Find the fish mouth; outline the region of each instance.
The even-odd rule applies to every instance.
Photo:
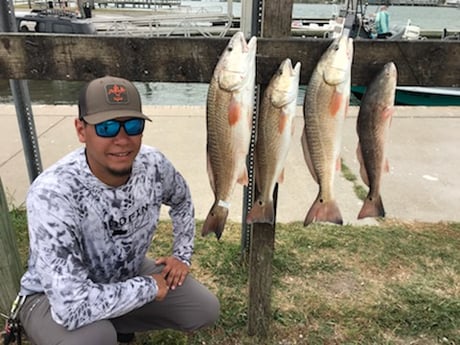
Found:
[[[323,78],[326,83],[334,86],[342,83],[347,80],[348,72],[351,65],[352,58],[353,52],[353,39],[345,36],[341,36],[331,45],[332,53],[331,59],[327,67],[323,73]]]
[[[390,63],[385,64],[384,68],[385,70],[385,72],[388,76],[395,77],[397,76],[397,70],[395,64],[392,62],[388,62]]]

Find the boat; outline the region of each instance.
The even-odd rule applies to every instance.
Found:
[[[348,30],[347,35],[355,39],[411,40],[415,40],[422,39],[421,34],[421,28],[413,23],[408,19],[405,25],[392,25],[389,29],[390,31],[384,36],[378,38],[375,28],[375,21],[376,17],[374,13],[367,14],[367,3],[363,4],[363,0],[347,0],[345,5],[336,13],[332,14],[331,19],[327,20],[293,20],[291,27],[294,35],[317,36],[321,36],[325,38],[335,38],[341,36],[345,30]]]
[[[431,87],[409,86],[396,86],[395,105],[427,106],[460,106],[460,88],[450,87]],[[356,98],[361,99],[366,89],[364,86],[352,86],[351,91]]]
[[[342,16],[346,18],[344,22],[345,27],[349,27],[350,31],[349,36],[358,39],[398,40],[415,40],[422,39],[421,34],[421,28],[413,23],[409,18],[405,25],[393,25],[389,27],[389,32],[384,36],[377,37],[375,21],[376,17],[374,13],[368,14],[367,11],[367,2],[364,6],[361,0],[358,0],[354,9],[351,9],[347,4],[347,8],[341,10],[339,17]]]

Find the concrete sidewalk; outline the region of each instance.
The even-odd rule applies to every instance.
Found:
[[[388,154],[390,173],[384,175],[381,193],[388,218],[434,222],[441,221],[460,221],[460,149],[460,107],[397,107],[390,131]],[[153,117],[153,123],[147,125],[144,135],[144,144],[156,146],[166,154],[189,182],[196,207],[196,218],[204,220],[214,200],[206,170],[206,141],[205,108],[201,106],[144,106],[144,112]],[[303,221],[318,192],[318,187],[312,178],[304,161],[300,140],[303,123],[302,111],[299,106],[296,121],[296,129],[285,169],[285,182],[279,186],[277,217],[278,222]],[[32,105],[43,167],[46,168],[68,152],[80,146],[75,133],[73,121],[77,113],[77,106],[62,106]],[[0,174],[8,198],[14,206],[23,204],[29,183],[14,105],[0,105],[0,115],[4,135],[0,137],[0,144],[3,149],[0,153]],[[338,174],[335,185],[337,198],[345,223],[362,224],[375,224],[374,219],[356,220],[362,203],[355,195],[352,183]],[[358,107],[351,107],[345,126],[342,154],[344,162],[358,178],[358,183],[364,186],[359,176],[359,167],[355,153],[357,141],[355,126]],[[238,185],[232,197],[229,219],[241,222],[243,189]],[[166,209],[161,217],[167,217]]]

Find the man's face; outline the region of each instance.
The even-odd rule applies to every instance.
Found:
[[[83,120],[75,119],[75,125],[79,141],[86,145],[86,153],[89,166],[94,175],[107,185],[114,186],[119,186],[127,182],[131,173],[133,162],[140,149],[142,138],[142,134],[134,136],[127,135],[123,126],[115,137],[109,138],[101,137],[97,135],[94,125],[86,124]],[[116,120],[124,121],[130,118],[121,118]]]

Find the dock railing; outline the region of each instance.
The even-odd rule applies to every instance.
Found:
[[[232,25],[232,16],[221,13],[187,13],[155,14],[147,16],[137,17],[98,17],[91,19],[96,27],[98,34],[112,36],[122,35],[147,37],[176,36],[190,37],[194,36],[215,37],[224,37]]]
[[[110,7],[123,8],[127,7],[136,8],[144,8],[169,7],[169,8],[181,6],[181,0],[94,0],[95,5],[99,7]]]

